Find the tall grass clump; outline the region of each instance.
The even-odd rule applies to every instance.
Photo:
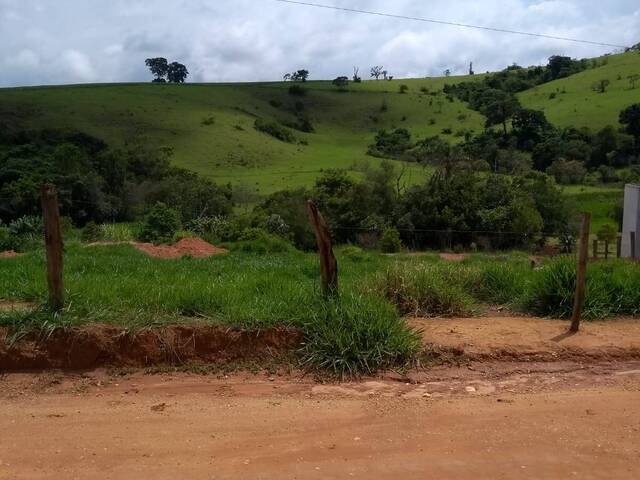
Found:
[[[301,352],[303,365],[328,370],[341,377],[372,373],[377,370],[405,364],[411,360],[419,350],[420,344],[419,335],[410,329],[387,302],[368,295],[347,294],[342,297],[318,303],[314,308],[311,320],[304,322],[305,344]]]
[[[635,265],[620,261],[603,262],[588,265],[586,280],[585,302],[582,316],[587,319],[605,318],[617,315],[633,315],[638,313],[638,288],[640,288],[640,273]],[[531,313],[561,318],[568,318],[572,312],[575,295],[576,263],[573,257],[567,256],[552,260],[536,271],[522,301],[524,309]]]
[[[470,314],[473,309],[473,301],[469,294],[465,292],[457,282],[450,282],[452,270],[439,264],[420,264],[413,266],[396,264],[389,267],[377,280],[376,289],[384,295],[398,310],[402,315],[431,316],[462,316]]]
[[[526,289],[527,279],[531,274],[531,267],[525,263],[505,262],[500,263],[490,262],[483,262],[476,267],[471,274],[472,278],[468,287],[474,298],[483,302],[487,302],[502,305],[506,305],[514,303],[523,293]]]

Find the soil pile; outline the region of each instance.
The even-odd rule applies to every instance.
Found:
[[[227,253],[226,249],[216,247],[199,238],[185,238],[173,245],[155,245],[147,243],[132,243],[135,248],[152,257],[166,259],[177,259],[186,256],[197,258],[205,258],[215,255]]]

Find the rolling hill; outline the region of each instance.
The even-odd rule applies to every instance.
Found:
[[[305,95],[289,94],[290,83],[189,84],[182,85],[138,84],[112,84],[0,89],[0,122],[16,128],[73,128],[98,137],[117,147],[133,141],[149,145],[171,147],[175,164],[192,170],[219,183],[229,183],[247,192],[264,195],[278,190],[311,184],[324,168],[348,168],[357,176],[365,164],[376,166],[381,161],[365,154],[379,128],[406,127],[416,139],[438,134],[455,142],[466,131],[482,131],[485,118],[456,99],[446,97],[442,92],[443,84],[482,79],[483,75],[444,78],[402,79],[350,83],[344,92],[328,81],[312,81],[304,84]],[[585,126],[595,129],[608,125],[616,125],[621,108],[640,101],[640,85],[632,90],[627,76],[640,72],[640,56],[637,51],[593,59],[597,66],[572,76],[536,87],[518,95],[524,107],[543,110],[551,122],[558,126]],[[581,205],[596,205],[599,212],[596,224],[609,223],[606,213],[622,194],[620,189],[576,188],[566,190]],[[295,123],[300,115],[309,118],[314,130],[311,134],[293,130],[297,140],[294,144],[282,142],[253,128],[257,118],[284,123]],[[408,163],[408,182],[419,182],[429,175],[429,170]],[[591,86],[602,78],[611,81],[606,93],[597,93]],[[408,93],[400,93],[400,85],[408,86]]]

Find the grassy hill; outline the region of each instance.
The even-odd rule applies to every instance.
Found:
[[[113,145],[120,145],[128,141],[141,140],[147,144],[173,147],[175,164],[195,171],[218,182],[244,186],[262,195],[284,188],[311,184],[322,169],[341,167],[357,171],[365,161],[373,165],[381,161],[366,155],[367,148],[380,128],[406,127],[417,137],[440,134],[443,129],[479,131],[484,123],[482,117],[457,100],[451,102],[440,92],[445,78],[363,82],[349,85],[349,92],[341,92],[329,82],[306,82],[306,95],[290,95],[289,84],[279,83],[244,84],[195,84],[177,85],[131,84],[0,89],[0,114],[11,123],[28,128],[70,127],[94,135]],[[311,120],[315,133],[294,132],[301,144],[284,143],[254,129],[255,118],[293,122],[300,111]],[[419,181],[428,173],[412,163],[410,170],[411,181]],[[409,85],[409,93],[399,94],[400,84]],[[463,81],[466,77],[455,77],[446,81]]]
[[[382,161],[365,154],[379,128],[406,127],[416,139],[439,134],[455,143],[465,131],[482,131],[484,118],[457,100],[450,100],[441,91],[444,84],[483,79],[483,74],[472,77],[460,77],[366,81],[360,84],[350,83],[346,92],[339,91],[329,80],[304,83],[305,95],[289,94],[290,83],[200,84],[173,85],[141,84],[117,84],[0,89],[0,120],[17,128],[73,128],[98,137],[115,146],[136,142],[173,148],[175,164],[197,172],[219,183],[229,183],[247,192],[263,195],[286,188],[311,185],[323,169],[348,168],[357,176],[365,165],[376,166]],[[523,92],[518,96],[524,106],[544,111],[551,122],[558,126],[585,126],[595,129],[608,125],[618,125],[618,115],[623,108],[640,100],[640,86],[632,90],[627,76],[640,72],[640,56],[636,51],[594,59],[598,67]],[[619,188],[580,188],[567,188],[567,194],[580,206],[593,211],[595,224],[612,223],[607,214],[623,194]],[[315,131],[308,134],[294,130],[297,143],[285,143],[254,129],[256,118],[284,123],[295,122],[299,114],[309,118]],[[422,181],[431,172],[415,164],[409,164],[407,179],[410,183]],[[601,78],[611,81],[606,93],[597,93],[591,87]],[[407,94],[398,93],[402,84],[409,86]]]
[[[640,73],[640,55],[637,51],[594,59],[601,66],[527,90],[519,95],[520,102],[526,107],[543,111],[550,122],[561,127],[573,126],[578,127],[588,127],[594,130],[610,125],[617,126],[620,111],[631,104],[640,102],[640,81],[633,90],[627,76]],[[604,79],[609,80],[610,84],[605,93],[598,93],[591,87],[597,82]]]

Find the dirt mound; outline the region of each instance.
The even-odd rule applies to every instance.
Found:
[[[6,329],[0,329],[0,371],[12,371],[49,368],[79,370],[110,366],[143,367],[153,365],[179,365],[195,362],[233,361],[259,359],[281,355],[299,346],[302,341],[302,334],[294,329],[276,328],[254,332],[195,324],[148,329],[134,333],[118,327],[107,325],[97,325],[57,330],[45,338],[35,333],[29,334],[11,345],[7,342],[8,333]]]
[[[227,253],[226,249],[216,247],[199,238],[185,238],[173,245],[155,245],[147,243],[131,243],[135,248],[154,258],[171,259],[177,259],[186,256],[197,258],[204,258],[215,255]]]
[[[6,251],[0,252],[0,258],[14,258],[19,256],[22,255],[12,250],[8,250],[10,251]]]

